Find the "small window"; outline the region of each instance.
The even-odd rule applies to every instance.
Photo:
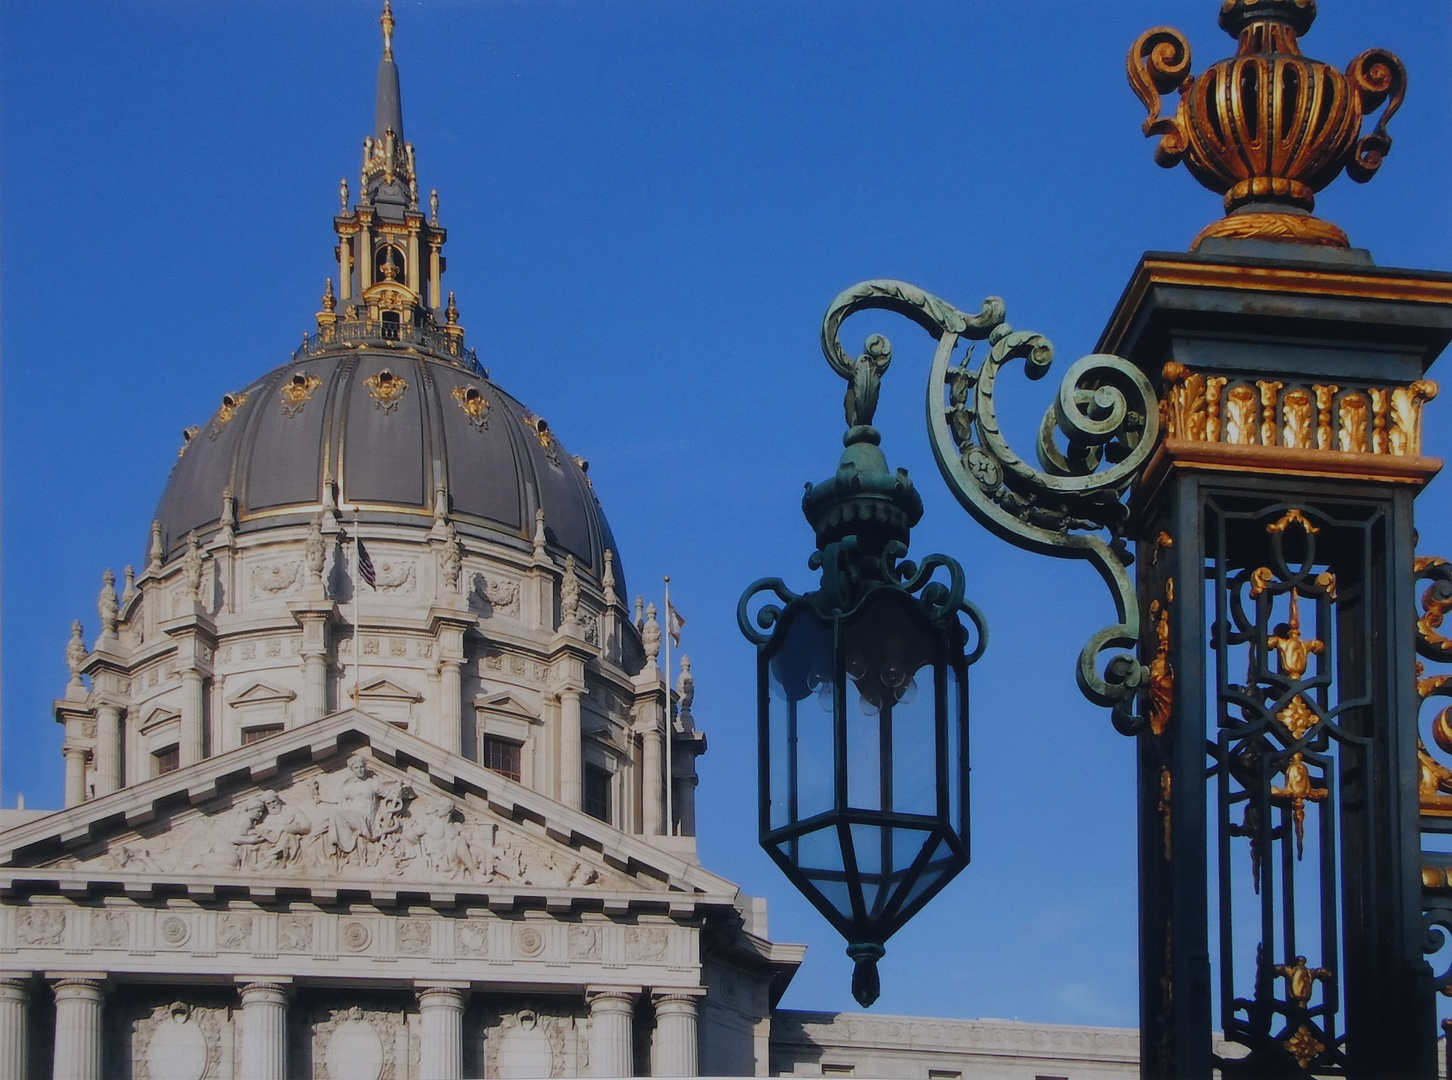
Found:
[[[282,733],[285,728],[280,724],[255,727],[243,730],[241,737],[242,746],[245,746]]]
[[[519,744],[501,738],[486,736],[483,741],[483,762],[487,768],[516,782],[521,781],[521,748]]]
[[[595,766],[587,765],[584,771],[584,809],[587,814],[606,822],[611,821],[611,774],[606,770]]]
[[[174,744],[156,751],[152,753],[153,762],[152,771],[154,776],[159,776],[177,770],[179,766],[179,744]]]
[[[929,1080],[961,1080],[962,1072],[958,1070],[942,1070],[930,1069],[928,1073]]]
[[[382,314],[381,331],[381,337],[385,340],[398,341],[401,336],[401,319],[399,313],[385,310]]]
[[[855,1066],[844,1064],[830,1064],[824,1063],[822,1066],[822,1076],[850,1076],[854,1074],[855,1070]]]

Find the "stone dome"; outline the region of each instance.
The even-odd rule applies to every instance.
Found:
[[[458,532],[529,551],[537,508],[544,510],[547,542],[573,555],[600,579],[606,549],[615,551],[615,541],[585,471],[587,464],[564,451],[545,421],[491,382],[477,365],[428,350],[373,341],[354,347],[341,343],[301,348],[290,362],[227,396],[206,425],[190,430],[155,513],[166,560],[183,551],[192,532],[202,541],[221,527],[226,492],[231,489],[237,534],[304,523],[332,502],[344,523],[357,515],[362,522],[431,526],[441,497]],[[616,550],[615,577],[622,594],[625,582]]]

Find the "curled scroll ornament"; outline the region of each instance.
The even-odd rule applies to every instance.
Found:
[[[972,517],[1003,540],[1040,554],[1089,560],[1111,590],[1119,622],[1094,634],[1081,651],[1076,674],[1081,691],[1094,703],[1111,708],[1116,730],[1134,735],[1147,723],[1138,704],[1148,673],[1133,653],[1140,636],[1138,603],[1127,567],[1133,561],[1122,535],[1128,512],[1122,497],[1140,473],[1159,436],[1159,411],[1153,388],[1137,367],[1117,356],[1093,353],[1070,366],[1039,429],[1037,468],[1024,460],[1007,444],[996,415],[995,396],[1000,369],[1020,359],[1029,380],[1043,378],[1053,360],[1053,345],[1043,335],[1011,328],[1002,299],[989,296],[977,314],[968,314],[906,282],[874,279],[846,289],[830,304],[822,324],[822,349],[829,365],[848,382],[848,423],[871,423],[881,378],[891,362],[891,344],[879,334],[868,339],[864,354],[854,360],[842,346],[839,333],[847,317],[866,309],[882,309],[906,316],[938,341],[927,388],[926,407],[931,447],[947,486]],[[973,348],[955,365],[953,355],[960,341],[988,343],[987,357],[973,367]]]

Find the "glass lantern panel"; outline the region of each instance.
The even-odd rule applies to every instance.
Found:
[[[946,839],[940,839],[932,853],[923,871],[909,887],[899,908],[901,910],[906,908],[922,896],[956,874],[958,867],[956,858]]]
[[[833,739],[834,685],[832,674],[833,648],[831,628],[807,608],[799,608],[792,616],[780,639],[781,643],[768,662],[768,729],[770,825],[774,829],[835,808],[833,783],[834,755]]]
[[[946,719],[947,737],[948,822],[967,844],[966,791],[968,772],[967,750],[968,692],[966,669],[962,672],[954,663],[948,663],[944,669],[946,688],[947,715]]]
[[[935,744],[932,737],[935,707],[931,665],[939,649],[938,638],[909,611],[916,602],[903,594],[883,589],[844,628],[844,653],[847,736],[848,805],[856,810],[883,811],[935,812]],[[900,769],[894,762],[899,748],[909,756]],[[900,722],[907,728],[900,738],[895,730]],[[913,770],[926,761],[926,772]],[[921,788],[928,788],[929,798],[924,799]]]
[[[864,907],[870,918],[880,914],[898,890],[923,847],[933,834],[928,829],[852,824],[851,829],[854,852],[860,874]]]
[[[850,889],[846,879],[844,854],[841,845],[840,834],[835,823],[810,831],[794,841],[785,841],[782,846],[803,875],[844,919],[850,919],[854,916]]]

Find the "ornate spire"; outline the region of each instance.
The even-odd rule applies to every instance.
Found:
[[[428,350],[478,371],[476,358],[463,344],[464,329],[446,315],[442,281],[446,232],[439,223],[437,192],[430,192],[426,214],[422,209],[414,148],[404,137],[399,71],[392,52],[395,22],[390,3],[384,2],[381,20],[384,51],[377,70],[374,128],[363,141],[363,162],[356,204],[349,206],[350,192],[346,178],[338,183],[339,212],[333,219],[338,236],[336,294],[328,284],[317,320],[317,335],[307,339],[295,358],[340,345],[363,344]]]
[[[1143,126],[1146,136],[1159,136],[1155,161],[1167,169],[1182,161],[1201,184],[1225,197],[1226,218],[1204,229],[1191,247],[1210,237],[1287,241],[1345,248],[1350,242],[1338,226],[1311,216],[1316,195],[1344,170],[1358,183],[1374,176],[1392,143],[1385,126],[1404,98],[1407,74],[1398,57],[1382,49],[1367,50],[1351,62],[1343,75],[1326,63],[1302,57],[1298,40],[1316,19],[1316,0],[1223,0],[1219,22],[1239,42],[1236,56],[1211,65],[1198,77],[1192,75],[1190,45],[1181,33],[1165,26],[1146,31],[1132,47],[1127,65],[1131,86],[1150,112]],[[1385,102],[1387,106],[1373,131],[1362,137],[1362,120]],[[1161,115],[1162,95],[1178,90],[1178,104],[1171,115]]]

